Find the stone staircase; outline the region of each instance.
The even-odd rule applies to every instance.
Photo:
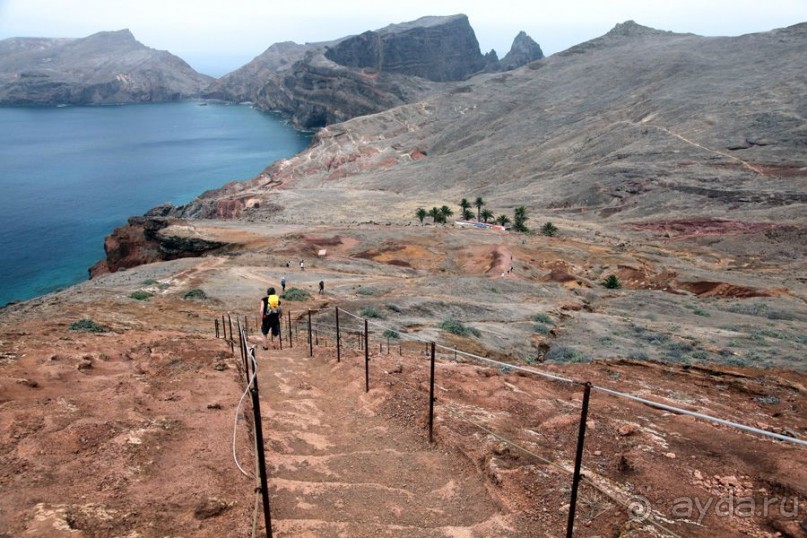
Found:
[[[445,447],[429,444],[425,430],[395,423],[376,412],[385,396],[383,388],[364,392],[364,374],[357,358],[338,363],[333,359],[309,358],[305,349],[258,352],[258,367],[274,536],[377,537],[513,536],[513,532],[495,502],[488,494],[482,479],[463,458]]]

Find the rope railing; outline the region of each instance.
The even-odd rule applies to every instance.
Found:
[[[749,433],[798,446],[807,446],[807,441],[757,428],[708,414],[688,410],[606,387],[596,385],[552,372],[505,362],[432,342],[424,338],[355,314],[336,306],[336,326],[321,319],[322,311],[308,311],[307,330],[311,356],[313,357],[313,344],[320,345],[320,336],[326,342],[333,337],[336,341],[337,357],[339,361],[341,349],[349,346],[351,338],[344,338],[343,333],[355,336],[356,348],[365,354],[365,388],[369,393],[370,383],[369,371],[370,353],[370,326],[380,333],[394,332],[397,337],[401,356],[404,343],[413,343],[426,346],[426,354],[431,354],[430,392],[429,397],[429,440],[433,443],[432,436],[434,405],[434,388],[436,349],[441,350],[440,356],[456,360],[460,357],[498,368],[507,373],[514,371],[521,372],[549,380],[583,388],[584,392],[576,454],[567,531],[567,537],[572,537],[575,515],[575,506],[579,481],[585,482],[631,512],[631,506],[612,492],[606,491],[582,474],[583,447],[590,391],[594,390],[613,397],[627,399],[660,410],[690,416],[712,423],[737,429]],[[521,451],[533,456],[533,453],[519,444],[454,411],[447,405],[441,405],[447,414],[474,426]],[[653,519],[653,510],[643,514],[643,520],[674,537],[679,536]],[[537,456],[539,460],[554,466],[559,465]],[[222,316],[222,330],[226,333],[227,326]],[[320,319],[312,320],[312,312],[317,312]],[[391,339],[387,337],[387,352],[389,355]],[[339,314],[346,315],[340,328]],[[420,391],[424,390],[404,383],[408,387]],[[379,350],[383,353],[383,341],[379,345]],[[216,325],[217,337],[219,329],[217,320]],[[568,468],[560,466],[564,471],[569,472]],[[299,317],[298,321],[306,321]]]

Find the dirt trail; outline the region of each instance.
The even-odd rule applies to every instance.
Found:
[[[486,491],[482,480],[463,459],[444,447],[429,445],[423,430],[407,429],[376,413],[383,400],[383,389],[364,391],[363,370],[331,359],[309,358],[306,350],[272,351],[259,356],[259,382],[264,406],[264,424],[271,495],[273,527],[276,536],[424,536],[428,537],[516,535]]]

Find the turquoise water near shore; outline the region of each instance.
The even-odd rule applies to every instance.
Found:
[[[220,186],[229,181],[252,178],[274,161],[296,154],[308,145],[312,134],[293,129],[274,115],[262,113],[247,106],[192,102],[98,107],[29,108],[0,108],[0,305],[41,295],[86,279],[88,268],[104,256],[103,237],[132,216],[165,202],[184,204],[206,190]]]

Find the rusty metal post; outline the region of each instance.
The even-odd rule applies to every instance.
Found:
[[[308,337],[310,352],[310,357],[313,357],[313,345],[312,330],[311,315],[311,311],[309,308],[308,313]]]
[[[433,341],[431,344],[430,371],[430,384],[429,407],[429,442],[433,444],[433,430],[434,408],[434,397],[435,375],[435,345]]]
[[[336,331],[336,343],[337,361],[339,364],[341,357],[341,348],[340,350],[341,342],[340,332],[339,317],[339,308],[338,305],[335,309]]]
[[[228,313],[227,315],[230,333],[230,340],[234,342],[234,337],[232,319],[230,314]]]
[[[288,315],[288,338],[289,348],[292,349],[293,347],[292,341],[293,339],[291,320],[291,313],[289,310]]]
[[[368,321],[365,317],[364,324],[364,339],[365,361],[365,378],[366,392],[369,392],[369,358],[368,335]]]
[[[220,337],[220,333],[218,319],[217,317],[215,320],[214,318],[215,332],[215,336],[218,340]]]
[[[576,454],[573,479],[569,509],[566,538],[572,538],[574,525],[577,498],[583,454],[585,435],[590,393],[592,385],[589,381],[584,384],[584,390]]]
[[[254,422],[256,449],[258,460],[259,473],[265,523],[267,537],[272,537],[272,530],[269,499],[269,495],[265,456],[261,414],[257,375],[256,374],[251,390],[252,404],[254,415]]]

